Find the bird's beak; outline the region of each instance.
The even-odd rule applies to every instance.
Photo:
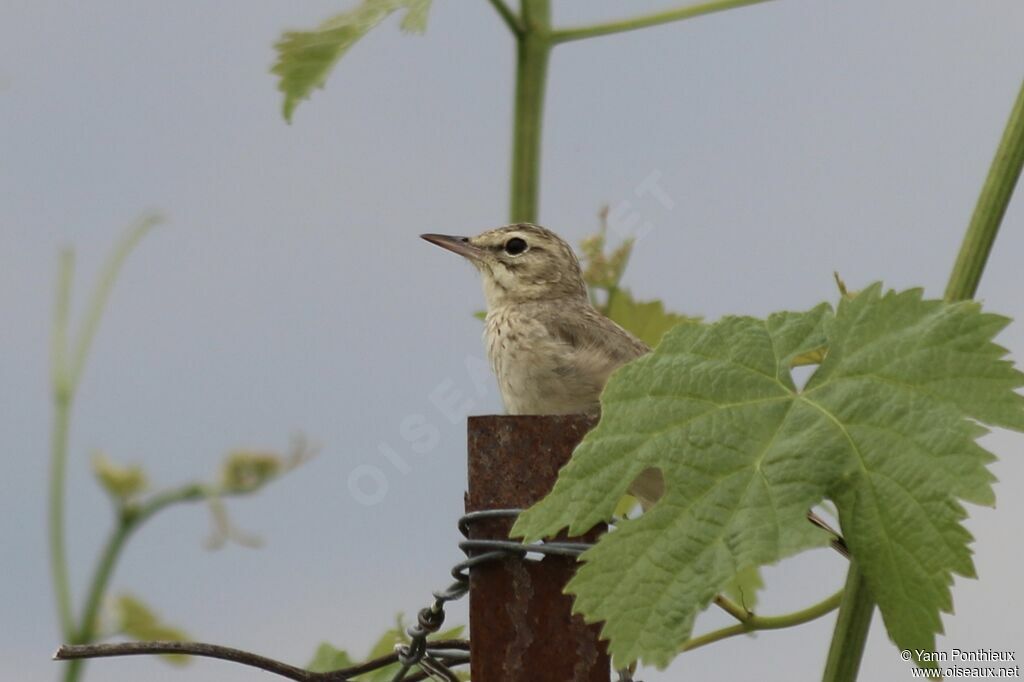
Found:
[[[421,234],[421,238],[431,243],[475,261],[480,260],[485,252],[484,250],[470,243],[468,237],[464,237],[438,234]]]

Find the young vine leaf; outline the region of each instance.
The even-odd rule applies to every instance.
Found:
[[[578,447],[551,494],[521,516],[511,533],[534,541],[567,528],[575,535],[608,518],[632,480],[650,466],[662,470],[667,492],[641,517],[623,522],[583,556],[584,563],[566,590],[576,595],[575,608],[591,621],[605,621],[603,632],[619,667],[640,659],[664,667],[690,636],[695,617],[739,572],[780,560],[810,545],[806,511],[827,497],[835,503],[846,542],[861,568],[890,635],[900,648],[932,650],[942,611],[950,612],[952,575],[974,576],[961,501],[993,505],[992,476],[985,467],[994,457],[976,442],[986,424],[1024,430],[1024,397],[1014,391],[1024,380],[992,339],[1009,321],[982,311],[977,303],[923,300],[920,290],[884,293],[877,283],[833,309],[825,303],[805,313],[781,312],[766,318],[728,317],[711,324],[683,324],[668,332],[656,350],[615,372],[602,396],[602,420]],[[804,388],[798,390],[789,372],[794,360],[822,348],[824,357]]]
[[[138,641],[168,640],[173,641],[188,641],[192,638],[183,630],[162,621],[158,614],[136,596],[124,593],[113,600],[113,613],[116,619],[114,628],[117,633]],[[164,654],[160,657],[168,663],[180,666],[189,664],[191,660],[188,656],[177,654]]]
[[[666,332],[677,325],[686,322],[699,322],[699,318],[682,315],[665,310],[663,303],[659,300],[637,301],[625,289],[618,289],[610,297],[605,313],[608,317],[652,347],[656,347]]]
[[[323,87],[334,66],[355,43],[392,13],[399,10],[406,10],[400,27],[405,31],[423,33],[431,0],[364,0],[359,6],[325,20],[314,30],[285,32],[275,46],[279,56],[271,71],[280,78],[278,88],[284,93],[283,116],[290,123],[294,111],[299,102],[309,97],[314,89]]]

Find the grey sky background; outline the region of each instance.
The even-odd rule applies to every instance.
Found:
[[[362,41],[288,127],[269,67],[280,30],[307,27],[348,6],[345,2],[151,3],[8,0],[0,29],[0,422],[4,468],[0,509],[0,679],[30,682],[56,679],[59,667],[47,659],[59,640],[48,575],[44,513],[49,431],[48,340],[58,248],[72,245],[77,253],[76,303],[80,304],[101,262],[126,225],[147,208],[169,217],[127,262],[90,358],[72,424],[68,506],[74,592],[79,597],[111,520],[107,502],[89,475],[88,454],[95,449],[144,465],[155,483],[168,486],[215,475],[222,455],[233,447],[285,448],[294,431],[321,445],[320,456],[253,498],[228,502],[234,523],[264,538],[263,549],[202,550],[210,515],[201,505],[161,513],[132,540],[114,577],[114,589],[136,592],[196,638],[246,648],[302,665],[322,639],[362,654],[399,611],[412,614],[449,581],[464,486],[465,414],[501,411],[496,389],[466,371],[483,352],[473,311],[483,304],[473,269],[416,238],[422,232],[474,233],[505,222],[514,46],[484,0],[436,0],[425,37],[403,37],[393,19]],[[595,229],[601,204],[626,207],[649,229],[637,244],[625,283],[641,298],[662,297],[671,309],[707,316],[804,308],[835,296],[834,269],[854,288],[876,280],[939,296],[1024,70],[1024,5],[1019,0],[856,2],[781,1],[644,31],[560,46],[552,57],[546,119],[541,221],[575,243]],[[940,648],[1024,650],[1019,617],[1024,601],[1019,569],[1023,438],[998,432],[985,439],[998,456],[997,510],[969,508],[980,581],[958,579]],[[799,628],[736,639],[687,654],[646,680],[814,679],[820,676],[833,618]],[[1024,201],[1010,208],[979,293],[989,309],[1024,319]],[[810,605],[842,584],[843,561],[823,551],[769,569],[764,614]],[[223,663],[202,661],[180,672],[147,658],[91,663],[88,680],[249,680],[264,675]],[[555,23],[566,25],[619,17],[676,3],[555,0]],[[911,675],[876,620],[862,670],[863,680],[907,680]],[[388,489],[376,505],[360,505],[346,482],[359,464],[384,471]],[[402,437],[401,422],[417,415],[439,429],[437,447],[418,455]],[[1024,327],[1018,321],[999,340],[1021,358]],[[457,390],[467,404],[453,419],[434,403]],[[651,177],[666,191],[668,204],[636,190]],[[698,622],[699,631],[728,622],[713,612]],[[407,463],[402,474],[381,451],[390,449]]]

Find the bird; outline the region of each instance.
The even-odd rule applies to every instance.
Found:
[[[514,415],[597,413],[600,408],[599,396],[610,374],[620,366],[651,351],[648,345],[602,314],[591,304],[580,264],[570,245],[549,229],[530,223],[515,223],[487,231],[473,237],[432,234],[420,235],[427,241],[467,258],[481,274],[487,309],[484,332],[486,350],[507,412]]]
[[[621,366],[652,351],[648,345],[604,315],[592,305],[579,261],[570,245],[551,230],[531,223],[515,223],[489,230],[472,237],[437,234],[421,234],[424,240],[465,257],[480,272],[487,309],[484,332],[485,347],[507,412],[514,415],[600,414],[600,395],[610,375]],[[629,491],[647,510],[664,494],[664,482],[661,470],[649,467],[632,482]]]
[[[570,245],[549,229],[530,223],[516,223],[486,231],[474,237],[422,233],[422,239],[467,258],[481,274],[487,309],[484,337],[489,358],[507,412],[512,415],[599,413],[601,392],[613,370],[652,351],[649,346],[592,306],[579,262]],[[638,474],[628,489],[647,511],[662,497],[666,488],[661,470],[651,467]],[[812,511],[807,512],[809,520],[833,535],[833,546],[845,553],[843,537]]]

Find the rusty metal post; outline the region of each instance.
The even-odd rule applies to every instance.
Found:
[[[599,640],[599,626],[586,626],[580,617],[571,615],[572,599],[561,591],[574,573],[575,559],[549,555],[540,561],[510,558],[473,567],[470,577],[470,607],[471,675],[475,682],[609,682],[611,672],[605,644]],[[470,417],[468,427],[469,484],[465,504],[466,511],[529,507],[550,491],[562,466],[596,419],[581,415],[553,416],[488,416]],[[475,522],[470,528],[470,539],[505,539],[512,523],[504,518]],[[593,530],[585,537],[592,542],[604,528]]]

